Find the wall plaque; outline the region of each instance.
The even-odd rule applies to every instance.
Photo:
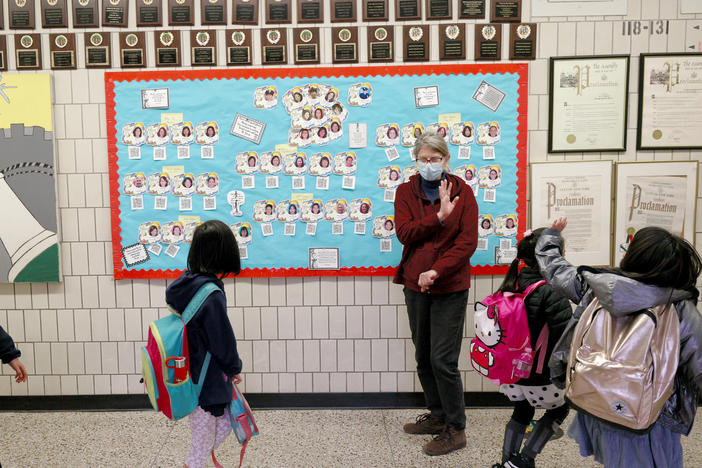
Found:
[[[493,0],[491,8],[491,22],[521,22],[522,0]]]
[[[258,0],[234,0],[233,7],[233,24],[250,24],[257,25],[259,16],[258,9]]]
[[[525,23],[523,24],[514,24],[510,25],[510,41],[509,56],[510,60],[535,60],[536,47],[537,27],[536,23]]]
[[[302,28],[297,28],[293,30],[293,40],[295,55],[295,64],[318,64],[320,61],[320,53],[319,28],[313,27],[304,27]]]
[[[252,50],[251,29],[242,29],[240,30],[226,30],[227,46],[227,65],[252,65]]]
[[[103,10],[103,27],[127,27],[129,2],[128,0],[102,0]]]
[[[76,69],[75,35],[71,33],[61,33],[59,34],[49,34],[50,48],[50,57],[51,69]]]
[[[227,24],[227,4],[226,0],[201,0],[201,24],[206,25],[223,25]]]
[[[440,50],[440,60],[463,60],[466,58],[465,43],[465,23],[459,23],[455,24],[439,24]]]
[[[0,2],[0,29],[1,31],[4,27],[4,3],[2,2]],[[7,57],[2,57],[5,58]]]
[[[470,18],[471,19],[484,19],[486,15],[486,0],[459,0],[459,18],[464,19]]]
[[[425,8],[427,20],[452,19],[452,0],[426,0],[426,4]]]
[[[192,30],[190,39],[191,45],[191,62],[192,66],[216,66],[216,31],[200,31]]]
[[[192,26],[194,23],[194,5],[193,0],[168,0],[168,21],[169,25],[188,25]]]
[[[332,59],[333,63],[358,63],[358,27],[334,27],[332,30]]]
[[[501,46],[502,24],[479,24],[475,26],[475,55],[474,60],[501,60]]]
[[[162,19],[161,0],[137,0],[137,26],[141,27],[144,26],[162,26]]]
[[[331,22],[356,22],[357,18],[356,13],[356,2],[353,0],[331,0]]]
[[[395,0],[395,16],[396,20],[400,21],[409,20],[417,20],[421,19],[421,9],[420,0]]]
[[[404,61],[428,61],[430,52],[429,45],[429,29],[428,25],[407,25],[403,27],[403,31]]]
[[[13,36],[15,40],[16,66],[17,70],[36,70],[42,68],[41,55],[41,49],[40,34],[17,34]]]
[[[42,28],[68,28],[67,19],[67,5],[66,0],[41,0],[41,10]],[[1,13],[0,15],[0,21],[2,21]]]
[[[99,27],[98,0],[72,0],[73,10],[73,28],[94,28]]]
[[[0,38],[0,71],[7,71],[7,47],[6,36],[2,35]]]
[[[84,33],[85,53],[85,63],[86,68],[107,68],[111,66],[111,38],[109,33],[105,32],[90,32]]]
[[[156,65],[158,67],[176,67],[181,65],[181,50],[180,31],[176,30],[158,30],[153,32],[153,41],[155,49]]]
[[[286,28],[272,28],[268,29],[260,29],[261,39],[261,51],[262,65],[287,64],[287,45]]]
[[[368,62],[392,62],[394,58],[393,31],[393,27],[389,25],[387,26],[371,26],[367,28],[368,34]]]
[[[126,68],[136,68],[146,66],[146,54],[145,50],[146,44],[144,32],[119,32],[120,48],[120,59],[121,67]]]
[[[387,0],[363,0],[363,21],[388,21],[388,5]]]
[[[297,0],[297,22],[301,24],[308,23],[319,23],[323,22],[324,18],[323,4],[322,0]]]
[[[291,0],[265,0],[265,4],[266,24],[286,24],[292,22],[291,17],[292,17],[291,8]]]
[[[35,29],[35,7],[34,0],[8,0],[9,8],[9,29]]]

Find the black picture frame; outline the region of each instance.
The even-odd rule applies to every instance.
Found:
[[[697,150],[702,149],[702,132],[698,132],[700,144],[696,145],[672,146],[668,145],[664,146],[643,146],[642,142],[643,122],[644,102],[647,96],[643,96],[644,91],[645,69],[645,63],[648,58],[655,57],[698,57],[702,60],[702,52],[683,52],[679,53],[644,53],[639,55],[639,71],[637,117],[637,122],[636,149],[641,151],[654,150]]]
[[[548,130],[548,153],[583,153],[606,152],[622,152],[626,151],[627,143],[627,127],[628,117],[630,68],[630,55],[597,55],[595,56],[575,56],[551,57],[549,63],[549,97]],[[575,148],[577,149],[562,149],[554,148],[553,142],[554,104],[554,83],[555,85],[554,75],[556,64],[560,61],[570,61],[575,60],[586,61],[611,60],[613,59],[621,59],[625,61],[626,65],[626,71],[625,86],[623,87],[624,97],[624,104],[622,124],[621,125],[622,143],[621,147],[601,147],[589,149]]]

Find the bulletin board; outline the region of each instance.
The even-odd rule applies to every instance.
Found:
[[[473,274],[504,273],[526,221],[527,64],[452,65],[128,72],[105,73],[114,272],[116,278],[174,278],[185,269],[192,233],[199,222],[217,218],[230,226],[238,241],[244,277],[298,276],[387,276],[395,273],[403,248],[395,236],[393,200],[396,187],[416,172],[411,150],[417,135],[431,130],[445,137],[451,154],[450,169],[472,187],[479,205],[479,243],[471,261]]]

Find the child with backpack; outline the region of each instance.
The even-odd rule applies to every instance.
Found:
[[[166,289],[166,303],[175,311],[184,311],[197,292],[207,283],[214,283],[218,289],[209,294],[187,325],[187,342],[192,380],[200,383],[200,372],[206,360],[207,352],[211,354],[199,397],[199,405],[190,415],[192,443],[185,467],[190,468],[203,468],[207,460],[210,455],[218,466],[213,452],[227,437],[232,429],[229,415],[225,411],[232,401],[234,392],[233,384],[240,383],[242,364],[237,351],[236,339],[227,315],[226,301],[222,279],[230,275],[237,275],[240,271],[240,261],[238,247],[234,235],[228,226],[221,221],[211,220],[200,224],[194,232],[187,263],[189,268]]]
[[[504,384],[500,386],[500,391],[508,396],[514,404],[514,411],[505,429],[502,453],[502,463],[495,464],[492,468],[523,468],[535,466],[535,458],[541,451],[567,416],[568,409],[563,396],[563,391],[555,387],[550,380],[548,369],[543,367],[571,317],[572,311],[569,301],[554,291],[552,287],[545,283],[539,272],[534,252],[537,241],[544,229],[540,228],[533,231],[526,231],[524,238],[517,244],[517,256],[511,264],[507,274],[498,291],[504,293],[526,293],[523,303],[529,330],[530,348],[536,351],[534,363],[528,376],[521,379],[512,384]],[[522,448],[522,443],[527,427],[533,419],[536,408],[546,410],[544,417],[537,421],[529,437]],[[523,261],[524,267],[519,271],[519,266]],[[542,366],[536,365],[537,360],[541,362]],[[558,251],[563,249],[561,244]]]
[[[541,270],[549,284],[578,304],[573,317],[552,355],[550,363],[552,377],[565,391],[569,402],[577,401],[578,412],[568,432],[579,444],[582,457],[591,456],[607,468],[683,468],[681,434],[689,434],[694,420],[698,395],[702,394],[702,317],[696,309],[698,292],[695,286],[702,269],[702,260],[693,246],[683,239],[658,227],[647,227],[636,232],[619,267],[615,269],[575,268],[564,259],[559,249],[561,234],[567,223],[566,218],[559,218],[541,236],[536,247],[536,256]],[[644,353],[663,357],[638,367],[630,380],[628,362],[615,360],[622,353],[631,356]],[[583,377],[588,377],[593,385],[586,395],[582,391]],[[590,403],[607,397],[611,400],[599,407]],[[641,425],[636,423],[642,415],[650,417]],[[630,394],[645,382],[642,393]],[[662,376],[667,373],[670,381],[661,383]],[[592,368],[587,363],[589,357],[595,357]],[[659,393],[661,397],[658,402],[650,395]],[[662,335],[657,334],[657,330],[672,330]],[[667,392],[658,391],[665,385],[670,386]],[[659,353],[660,348],[673,351]]]

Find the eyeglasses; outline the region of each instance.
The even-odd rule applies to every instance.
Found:
[[[439,163],[443,161],[443,157],[433,157],[428,159],[424,158],[418,158],[417,161],[419,163],[425,163],[423,164],[430,163]]]

